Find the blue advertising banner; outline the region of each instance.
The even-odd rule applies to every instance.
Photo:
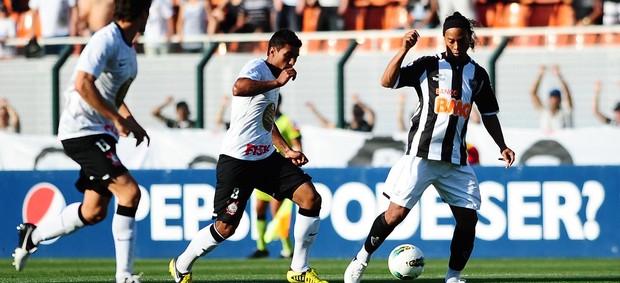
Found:
[[[620,166],[573,166],[529,167],[525,166],[506,169],[499,167],[475,167],[481,187],[482,198],[474,257],[486,258],[503,257],[620,257],[620,212]],[[138,223],[137,255],[141,258],[168,258],[180,253],[199,229],[211,222],[212,200],[215,189],[215,170],[133,170],[132,173],[141,185],[142,197],[137,215]],[[375,217],[388,206],[387,199],[382,196],[382,186],[389,169],[381,168],[352,167],[343,169],[307,169],[323,199],[320,232],[311,253],[312,257],[329,258],[350,258],[359,250]],[[0,222],[0,257],[10,257],[17,242],[16,225],[25,221],[37,223],[58,215],[66,205],[81,201],[82,195],[74,187],[78,172],[72,171],[0,171],[0,204],[4,212]],[[441,200],[431,186],[405,220],[376,253],[376,257],[385,257],[392,248],[401,243],[411,243],[420,247],[427,257],[447,258],[454,222],[448,207]],[[115,205],[111,204],[107,219],[93,227],[85,227],[75,233],[40,245],[36,257],[114,257],[114,251],[111,230],[111,220]],[[246,208],[246,213],[235,235],[207,256],[222,258],[246,258],[255,248],[256,234],[251,224],[255,216],[253,200]],[[273,256],[279,255],[280,242],[275,241],[268,244]]]

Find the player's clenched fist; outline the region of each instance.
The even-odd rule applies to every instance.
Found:
[[[415,30],[413,30],[406,33],[403,38],[403,47],[407,49],[409,49],[413,47],[417,42],[420,36],[418,32]]]
[[[279,76],[278,76],[277,80],[280,85],[285,85],[290,79],[295,80],[297,73],[295,69],[293,68],[286,68],[288,69],[283,69]]]

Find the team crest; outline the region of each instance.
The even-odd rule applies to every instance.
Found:
[[[372,246],[377,246],[378,243],[380,238],[378,237],[371,236],[370,241]]]
[[[478,82],[474,79],[469,79],[469,83],[470,89],[475,90],[476,90],[478,86]]]
[[[226,209],[226,213],[230,215],[234,215],[237,212],[238,208],[238,202],[232,202],[234,203],[230,203]]]

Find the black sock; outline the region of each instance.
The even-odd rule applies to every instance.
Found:
[[[453,270],[458,271],[462,271],[467,263],[473,250],[475,237],[475,226],[477,222],[477,212],[471,209],[453,207],[452,210],[456,220],[456,224],[450,248],[451,253],[449,261],[449,267]]]
[[[377,217],[374,221],[368,236],[364,244],[365,250],[370,254],[377,250],[378,248],[391,233],[396,226],[392,227],[389,226],[385,219],[385,212]]]

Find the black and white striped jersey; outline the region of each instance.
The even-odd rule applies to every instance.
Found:
[[[408,142],[406,154],[414,154],[419,157],[431,160],[438,160],[463,165],[467,165],[467,155],[465,139],[469,117],[474,102],[482,116],[493,115],[499,112],[499,107],[486,70],[471,59],[464,65],[448,61],[443,53],[435,56],[424,56],[405,66],[401,67],[399,77],[393,88],[399,88],[409,86],[415,89],[419,99],[419,104],[411,119],[411,126],[408,136]]]

